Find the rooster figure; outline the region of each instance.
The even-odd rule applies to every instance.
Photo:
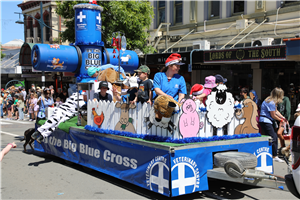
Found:
[[[104,120],[104,115],[102,111],[101,115],[98,115],[95,110],[95,108],[92,108],[92,112],[94,116],[94,123],[99,126],[97,127],[100,128]]]

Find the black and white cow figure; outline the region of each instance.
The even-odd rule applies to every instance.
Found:
[[[57,127],[61,122],[64,122],[77,115],[78,110],[77,107],[79,102],[79,104],[80,109],[84,104],[85,106],[85,102],[84,95],[79,95],[78,99],[77,97],[77,93],[73,93],[69,98],[67,98],[66,102],[61,105],[54,110],[53,113],[43,125],[38,128],[36,132],[31,135],[32,139],[37,140],[40,144],[42,140],[50,135]]]

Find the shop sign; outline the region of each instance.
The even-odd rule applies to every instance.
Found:
[[[204,63],[215,62],[229,62],[250,61],[259,61],[285,59],[286,57],[286,46],[284,45],[279,45],[281,46],[260,47],[247,48],[239,49],[221,50],[205,51],[204,52],[203,57],[204,55]]]

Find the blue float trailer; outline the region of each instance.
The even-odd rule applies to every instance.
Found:
[[[133,135],[126,135],[107,127],[111,124],[116,124],[115,118],[106,113],[106,120],[103,124],[107,128],[97,129],[89,119],[86,128],[76,126],[70,127],[67,132],[57,129],[40,144],[35,141],[35,150],[54,155],[61,158],[104,173],[163,195],[172,197],[209,189],[208,182],[208,177],[254,185],[277,188],[281,185],[286,190],[285,183],[278,180],[276,186],[273,180],[277,178],[252,168],[263,169],[273,173],[272,149],[269,137],[244,135],[244,137],[237,137],[232,134],[224,137],[221,135],[215,136],[210,140],[203,138],[191,143],[176,143],[163,141],[166,131],[159,128],[145,128],[145,124]],[[119,63],[115,49],[105,49],[101,37],[101,7],[93,4],[79,4],[75,6],[75,24],[76,38],[75,43],[68,46],[62,45],[38,44],[33,47],[32,56],[32,62],[35,69],[44,71],[75,72],[83,76],[87,73],[87,69],[92,66],[97,67],[110,63],[115,65]],[[132,71],[138,67],[138,57],[134,51],[125,51],[123,55],[127,57],[122,60],[121,65],[126,71]],[[249,167],[253,169],[244,169],[245,165],[240,165],[243,159],[239,159],[237,153],[247,153],[255,155],[255,166]],[[223,163],[223,159],[217,161],[223,168],[216,168],[216,155],[224,152],[233,153],[234,159],[230,159]],[[120,109],[112,110],[116,107],[103,103],[98,108],[106,112],[111,111],[116,115],[120,115]],[[131,113],[135,120],[144,123],[144,115]],[[144,113],[149,113],[147,106],[138,105],[137,110],[141,110],[145,108]],[[180,137],[174,138],[178,131],[172,136],[174,140],[182,141]],[[149,132],[156,140],[150,141],[148,136]],[[88,103],[88,116],[91,116],[91,107]],[[208,124],[206,129],[207,133],[213,128]],[[178,115],[175,120],[178,124]]]

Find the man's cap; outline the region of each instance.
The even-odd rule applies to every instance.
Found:
[[[140,72],[150,74],[150,70],[148,66],[144,65],[141,65],[137,70],[133,70],[136,72]]]
[[[181,55],[177,53],[172,53],[174,54],[171,54],[165,62],[165,66],[168,66],[174,64],[179,65],[183,65],[186,63],[181,63]]]
[[[97,89],[102,89],[100,88],[104,87],[108,89],[109,87],[108,86],[108,82],[106,81],[101,81],[99,85],[99,88]]]

